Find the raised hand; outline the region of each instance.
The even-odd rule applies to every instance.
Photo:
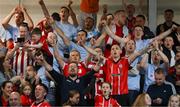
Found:
[[[176,35],[179,42],[180,42],[180,27],[177,27],[177,29],[176,33],[177,31]]]
[[[94,38],[91,38],[90,41],[91,46],[94,46],[96,41]]]
[[[71,7],[72,3],[73,5],[73,0],[69,0],[68,5],[68,7]]]
[[[77,41],[77,44],[83,47],[84,45],[83,41],[80,39],[81,40]]]
[[[28,10],[23,6],[25,5],[21,5],[20,9],[21,9],[22,12],[26,12]]]
[[[178,28],[177,27],[174,23],[171,28],[173,32],[174,31]]]
[[[104,26],[107,25],[107,21],[105,20],[103,20],[99,23],[102,23],[100,24]]]
[[[52,24],[56,23],[55,22],[52,17],[46,17],[48,24],[52,25]]]
[[[44,2],[43,0],[39,0],[39,4],[41,5],[45,3]]]
[[[108,10],[107,4],[104,4],[103,7],[103,14],[105,14],[109,11]]]

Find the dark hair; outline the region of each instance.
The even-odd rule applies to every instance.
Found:
[[[35,66],[31,65],[26,66],[29,67],[29,66],[32,67],[33,71],[36,71]]]
[[[110,50],[113,46],[117,45],[120,49],[122,49],[120,45],[116,43],[116,44],[111,45]]]
[[[36,34],[41,36],[42,35],[42,31],[38,28],[37,27],[33,29],[31,33],[31,35]]]
[[[91,17],[87,17],[84,19],[89,19],[93,20],[94,23],[94,19]]]
[[[42,55],[42,52],[39,48],[37,51],[36,49],[34,56],[38,56]]]
[[[143,18],[141,19],[146,20],[145,16],[141,14],[140,14],[135,17]]]
[[[140,27],[143,31],[145,29],[143,27],[139,25],[135,25],[134,28],[135,29],[136,27]]]
[[[60,21],[60,17],[58,13],[56,12],[55,12],[51,15],[52,17],[55,21]]]
[[[167,9],[163,12],[165,13],[170,12],[173,14],[174,14],[174,11],[171,9]]]
[[[74,95],[79,94],[80,94],[79,91],[75,90],[70,90],[68,94],[68,101],[63,104],[63,106],[75,106],[77,104],[74,104],[74,103],[70,101],[70,97],[71,99]]]
[[[176,61],[175,66],[176,66],[180,65],[180,59]]]
[[[79,94],[79,91],[75,90],[70,90],[68,96],[68,98],[72,98],[74,95]]]
[[[77,32],[79,33],[80,32],[84,32],[87,38],[87,32],[84,30],[82,29]]]
[[[157,68],[155,71],[156,74],[164,74],[163,69],[161,68]]]
[[[108,84],[110,87],[111,90],[112,88],[112,87],[110,83],[108,82],[103,82],[102,85],[104,84]]]
[[[118,10],[114,12],[115,16],[116,14],[121,12],[125,13],[125,10]]]
[[[1,86],[2,89],[3,87],[3,90],[8,83],[12,83],[13,85],[13,82],[11,81],[4,81]]]
[[[19,27],[21,26],[22,27],[26,27],[29,32],[29,28],[28,23],[24,22],[22,23],[21,23]]]
[[[63,9],[63,8],[67,10],[69,14],[69,8],[65,6],[63,6],[59,9]]]
[[[47,94],[48,92],[48,88],[45,84],[41,83],[40,83],[35,86],[39,86],[38,85],[43,87],[45,90]]]
[[[113,17],[114,20],[114,15],[112,13],[108,13],[107,15],[106,13],[106,17],[110,15]]]

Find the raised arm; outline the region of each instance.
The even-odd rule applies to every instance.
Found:
[[[100,46],[103,42],[107,34],[104,32],[103,32],[100,37],[96,40],[94,45],[95,47]]]
[[[39,63],[38,64],[44,67],[45,67],[45,68],[47,72],[46,71],[46,75],[48,71],[48,75],[51,74],[49,75],[53,77],[52,78],[57,84],[61,84],[62,80],[64,77],[64,76],[60,74],[56,71],[55,71],[51,65],[47,63],[47,62],[44,58],[42,54],[41,52],[41,55],[35,56],[35,61]]]
[[[5,60],[7,60],[11,59],[14,55],[15,51],[17,51],[20,45],[19,43],[16,43],[15,47],[11,50],[8,51],[6,55]]]
[[[144,48],[139,51],[134,53],[128,57],[129,63],[132,63],[136,58],[137,57],[144,54],[145,53],[150,49],[150,46],[148,46]]]
[[[176,25],[173,25],[171,28],[160,34],[154,38],[152,39],[155,40],[161,40],[173,32],[177,27]]]
[[[45,16],[48,21],[49,25],[50,23],[52,27],[58,34],[58,36],[60,36],[63,40],[63,41],[67,47],[68,46],[70,45],[70,41],[64,33],[56,24],[54,21],[50,16],[48,11],[43,0],[39,0],[39,4],[40,4],[42,9]]]
[[[93,51],[95,50],[87,46],[82,43],[79,44],[91,54],[97,56],[98,56],[102,59],[107,59],[103,56],[99,56],[99,54],[95,51]]]
[[[69,1],[68,7],[70,11],[70,15],[73,22],[73,24],[76,28],[77,27],[79,26],[76,15],[71,7],[71,5],[74,3],[72,2],[74,1],[70,0]]]
[[[144,54],[144,55],[141,61],[140,62],[140,68],[144,69],[147,68],[148,64],[148,58],[149,54],[148,53]]]
[[[26,22],[27,21],[29,29],[30,29],[30,31],[34,28],[34,24],[31,17],[29,15],[26,9],[26,8],[23,7],[25,6],[21,6],[21,9],[24,14],[25,18]]]
[[[61,67],[62,69],[63,67],[65,64],[65,63],[62,56],[58,53],[58,49],[56,44],[54,47],[53,45],[53,51],[54,49],[53,53],[54,51],[54,56]]]
[[[122,6],[124,10],[126,10],[127,4],[127,0],[122,0]]]
[[[104,4],[103,7],[103,13],[101,17],[101,20],[98,24],[98,30],[101,32],[103,28],[103,24],[100,22],[103,20],[107,20],[107,16],[108,8],[106,4]]]
[[[9,25],[10,27],[9,23],[12,18],[18,11],[18,7],[16,7],[2,20],[2,24],[5,29],[8,29]]]
[[[51,25],[53,29],[57,32],[58,36],[60,36],[61,37],[63,41],[66,46],[70,46],[70,41],[63,31],[59,28],[55,22],[50,18],[49,17],[48,22],[50,20]]]
[[[44,15],[46,18],[50,17],[50,15],[45,4],[43,0],[39,0],[39,3],[43,11]]]
[[[159,45],[157,41],[157,40],[153,43],[155,43],[155,48],[158,53],[162,59],[164,63],[167,68],[169,67],[169,61],[166,55],[160,50],[158,45]]]
[[[121,44],[122,43],[126,44],[125,43],[130,40],[128,39],[130,38],[122,38],[114,34],[106,24],[104,27],[104,29],[109,36],[116,41]]]

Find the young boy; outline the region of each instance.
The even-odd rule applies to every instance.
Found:
[[[110,107],[108,106],[117,107],[121,107],[116,100],[110,97],[110,93],[111,95],[112,88],[110,83],[105,82],[103,83],[102,84],[102,95],[97,95],[95,98],[95,107],[101,107],[99,106],[106,107]]]

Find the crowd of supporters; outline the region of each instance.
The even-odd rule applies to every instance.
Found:
[[[87,106],[108,107],[113,106],[117,107],[124,106],[140,107],[159,106],[180,107],[180,25],[173,21],[174,12],[171,8],[164,11],[164,23],[157,25],[156,33],[153,33],[149,27],[145,25],[146,21],[146,16],[142,13],[142,8],[144,0],[139,0],[139,7],[132,4],[128,4],[127,0],[120,0],[123,6],[123,10],[118,10],[113,13],[108,13],[108,5],[102,5],[103,14],[98,22],[97,14],[99,11],[101,0],[81,0],[80,5],[80,14],[75,14],[72,7],[73,1],[69,0],[68,4],[60,7],[59,13],[50,13],[43,0],[38,0],[37,4],[41,7],[42,11],[40,11],[44,16],[40,22],[35,25],[29,14],[27,9],[23,5],[19,5],[13,8],[11,12],[1,21],[0,32],[0,84],[1,88],[0,99],[0,106],[6,107],[9,106],[24,106],[39,107],[62,106]],[[16,25],[11,25],[10,21],[14,19]]]

